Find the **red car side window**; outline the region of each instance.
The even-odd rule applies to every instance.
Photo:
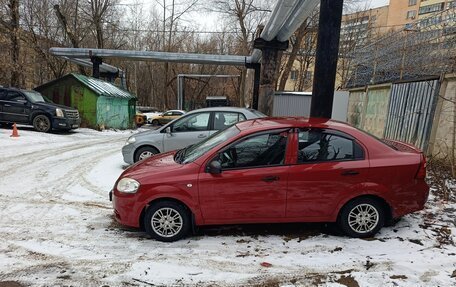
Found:
[[[298,137],[299,142],[298,145],[298,163],[322,162],[331,161],[337,161],[361,159],[363,158],[363,152],[361,147],[351,139],[322,130],[318,129],[309,129],[305,130],[300,130]]]
[[[287,143],[287,134],[274,132],[276,133],[269,133],[252,136],[233,145],[224,151],[220,153],[219,158],[223,169],[243,168],[280,165],[284,163]]]

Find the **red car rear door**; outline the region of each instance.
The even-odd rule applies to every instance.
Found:
[[[367,154],[359,143],[351,136],[334,130],[316,129],[302,129],[298,131],[297,146],[293,147],[297,150],[297,164],[290,167],[286,214],[286,218],[311,218],[315,220],[328,220],[329,216],[333,215],[340,201],[345,198],[350,197],[350,193],[354,193],[366,187],[362,186],[368,182],[369,162],[367,158]]]

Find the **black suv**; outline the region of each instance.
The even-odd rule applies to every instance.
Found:
[[[0,123],[11,124],[13,123],[33,125],[34,129],[40,132],[48,132],[54,129],[59,129],[68,130],[78,128],[81,122],[78,110],[65,106],[56,104],[35,91],[23,90],[12,88],[0,88]]]

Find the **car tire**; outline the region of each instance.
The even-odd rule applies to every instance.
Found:
[[[147,233],[154,239],[164,242],[171,242],[179,240],[185,237],[191,229],[191,221],[189,212],[184,206],[176,202],[165,200],[167,201],[159,201],[150,205],[146,211],[144,218],[144,227]]]
[[[159,121],[157,119],[153,119],[155,120],[152,120],[151,124],[154,126],[158,126],[159,125]]]
[[[51,124],[51,120],[46,115],[42,115],[42,114],[34,117],[32,122],[33,124],[34,129],[37,131],[46,133],[47,132],[51,131],[52,127]]]
[[[358,238],[366,238],[371,237],[377,233],[384,225],[385,217],[385,212],[381,203],[377,200],[367,197],[361,197],[348,202],[341,210],[338,219],[338,225],[345,234],[351,237]]]
[[[139,161],[147,158],[159,153],[159,152],[156,148],[148,146],[147,146],[139,148],[135,153],[134,160],[135,163]]]

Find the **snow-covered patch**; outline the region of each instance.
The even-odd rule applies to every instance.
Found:
[[[209,286],[456,286],[455,204],[442,201],[431,195],[425,210],[406,216],[392,227],[385,227],[375,238],[364,240],[343,237],[332,231],[332,225],[314,224],[297,224],[230,226],[204,228],[196,235],[174,243],[163,243],[149,239],[145,233],[120,226],[113,219],[108,193],[125,166],[121,153],[121,147],[132,131],[98,131],[80,129],[67,133],[44,134],[20,127],[19,138],[10,138],[11,130],[0,128],[0,281],[15,281],[27,286],[177,286],[186,285]],[[452,189],[454,183],[448,181]]]

